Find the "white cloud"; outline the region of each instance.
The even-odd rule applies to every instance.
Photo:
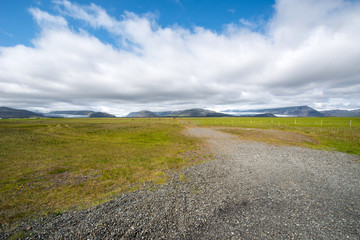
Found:
[[[251,22],[245,19],[241,18],[239,21],[240,23],[246,27],[252,28],[253,26],[254,28],[254,23]]]
[[[35,8],[29,10],[43,31],[33,42],[33,47],[18,46],[0,48],[0,100],[4,105],[25,107],[56,108],[74,106],[74,108],[91,108],[99,110],[108,110],[113,113],[124,114],[128,111],[145,108],[156,110],[171,108],[206,107],[215,109],[284,106],[306,104],[316,107],[325,108],[329,106],[360,108],[360,99],[356,92],[360,92],[360,45],[360,3],[335,0],[323,0],[314,2],[309,0],[294,1],[278,0],[275,6],[276,13],[269,23],[265,34],[249,30],[246,22],[241,25],[229,25],[223,33],[218,33],[202,28],[186,29],[178,27],[160,27],[150,15],[141,16],[127,12],[119,19],[110,15],[102,8],[93,4],[82,6],[64,0],[55,2],[60,9],[59,16],[55,16]],[[71,18],[82,21],[90,27],[106,29],[121,44],[112,46],[104,43],[84,29],[73,29],[70,23]]]
[[[67,27],[67,23],[66,19],[60,16],[54,16],[37,8],[30,8],[29,11],[32,15],[38,24],[39,25],[44,28],[56,28]]]
[[[53,1],[64,8],[63,13],[74,18],[80,19],[85,21],[93,27],[97,28],[104,27],[110,31],[117,28],[118,23],[115,18],[108,15],[105,10],[95,4],[91,4],[87,6],[81,6],[66,0],[57,0]]]

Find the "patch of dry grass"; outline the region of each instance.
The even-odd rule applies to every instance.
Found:
[[[254,141],[259,141],[264,142],[271,145],[280,146],[285,145],[290,146],[311,147],[317,144],[317,143],[313,138],[300,133],[270,129],[263,129],[241,128],[220,128],[220,130],[229,133],[237,135],[241,140]]]
[[[309,142],[304,140],[302,144],[289,139],[280,139],[274,134],[270,134],[263,132],[254,131],[245,135],[253,135],[251,138],[255,138],[258,140],[280,144],[293,145],[313,148],[318,149],[334,150],[352,154],[360,155],[360,117],[331,117],[315,118],[311,117],[293,118],[258,118],[236,117],[224,118],[191,118],[183,119],[182,121],[194,125],[208,127],[224,127],[237,128],[276,130],[287,132],[298,133],[312,140]],[[242,130],[238,129],[237,132],[238,135],[244,135]]]

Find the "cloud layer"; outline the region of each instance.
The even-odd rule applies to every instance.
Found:
[[[56,16],[37,8],[30,8],[30,12],[41,29],[39,34],[33,41],[33,46],[0,47],[0,101],[1,105],[29,108],[33,106],[45,109],[74,108],[89,108],[106,111],[121,115],[133,110],[144,109],[161,110],[169,108],[205,107],[216,110],[231,108],[245,109],[259,107],[275,107],[306,104],[319,109],[328,108],[360,108],[360,14],[360,1],[326,0],[280,0],[276,2],[274,15],[260,33],[250,28],[254,23],[243,24],[244,20],[226,25],[225,30],[220,33],[198,27],[187,29],[177,26],[161,27],[157,24],[155,15],[149,14],[140,16],[127,11],[120,17],[111,16],[101,7],[93,4],[87,5],[78,5],[65,0],[54,2],[58,10]],[[110,44],[101,40],[97,31],[105,31],[114,41]],[[81,28],[75,27],[74,22],[81,23]]]

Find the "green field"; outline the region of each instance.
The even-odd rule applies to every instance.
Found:
[[[266,129],[274,129],[288,131],[302,134],[311,138],[317,143],[315,144],[300,145],[317,149],[334,150],[352,154],[356,154],[360,156],[360,117],[344,118],[329,117],[321,118],[261,118],[233,117],[231,118],[191,118],[179,120],[183,123],[206,127],[220,127]],[[240,132],[232,129],[232,133],[238,133]]]
[[[189,126],[216,127],[223,131],[227,131],[247,140],[258,140],[274,144],[299,145],[318,149],[335,150],[360,155],[360,118],[199,118],[157,119],[133,119],[119,118],[117,119],[45,119],[23,120],[0,120],[0,178],[1,184],[0,223],[13,223],[26,217],[53,214],[69,209],[80,209],[102,203],[123,192],[138,188],[145,182],[162,183],[167,182],[169,169],[179,169],[209,158],[206,152],[201,152],[201,141],[184,136],[180,131]],[[270,134],[256,131],[249,131],[249,129],[270,129],[285,130],[281,133],[297,133],[295,137],[304,136],[315,141],[287,141],[294,137],[277,139],[278,132]]]
[[[33,215],[57,213],[66,209],[82,208],[103,202],[118,194],[138,187],[145,182],[162,183],[167,180],[167,169],[177,169],[204,159],[197,151],[199,147],[197,142],[181,134],[183,127],[171,120],[123,119],[41,119],[39,120],[0,120],[0,178],[1,184],[0,223],[11,222]]]

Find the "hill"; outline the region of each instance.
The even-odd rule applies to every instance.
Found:
[[[234,113],[238,115],[249,115],[252,113],[263,114],[268,113],[273,114],[276,116],[284,116],[305,117],[323,117],[324,115],[316,110],[310,107],[306,106],[295,106],[291,107],[277,108],[268,109],[248,110],[242,111],[244,110],[228,110],[224,112],[230,112]]]
[[[44,117],[42,114],[29,111],[26,110],[16,109],[5,107],[0,107],[0,118],[6,119],[9,118],[22,118],[39,117]]]
[[[209,110],[197,108],[193,109],[190,109],[177,111],[173,111],[157,112],[155,113],[159,116],[166,117],[227,117],[232,116],[232,115],[221,113]]]
[[[337,110],[332,110],[320,111],[324,116],[335,117],[360,117],[360,109],[354,110],[341,110],[335,109]]]
[[[102,112],[92,112],[87,116],[90,118],[115,118],[116,116],[114,115]]]
[[[285,115],[301,117],[321,117],[324,115],[322,114],[316,110],[307,106],[296,106],[294,107],[279,108],[271,109],[266,109],[265,112],[275,114],[281,115]]]
[[[69,110],[65,110],[63,111],[55,111],[49,112],[49,114],[66,115],[88,115],[92,113],[93,113],[93,111],[87,110],[81,110],[75,111]]]
[[[114,115],[102,112],[96,112],[89,110],[79,110],[75,111],[71,110],[64,110],[62,111],[53,111],[46,114],[46,116],[52,117],[67,118],[88,118],[86,117],[93,118],[112,118],[117,117]]]
[[[148,118],[159,117],[158,115],[150,111],[144,110],[143,111],[137,112],[132,112],[125,117],[141,118]]]
[[[271,113],[262,113],[264,114],[259,114],[251,115],[251,117],[275,117],[277,116]]]
[[[232,117],[235,115],[226,114],[213,111],[204,109],[196,108],[195,109],[191,109],[175,111],[171,111],[153,112],[145,110],[138,112],[132,112],[125,117],[140,117],[144,118],[161,117]],[[245,116],[252,117],[276,117],[276,116],[270,113],[266,113],[262,114],[251,114]]]

